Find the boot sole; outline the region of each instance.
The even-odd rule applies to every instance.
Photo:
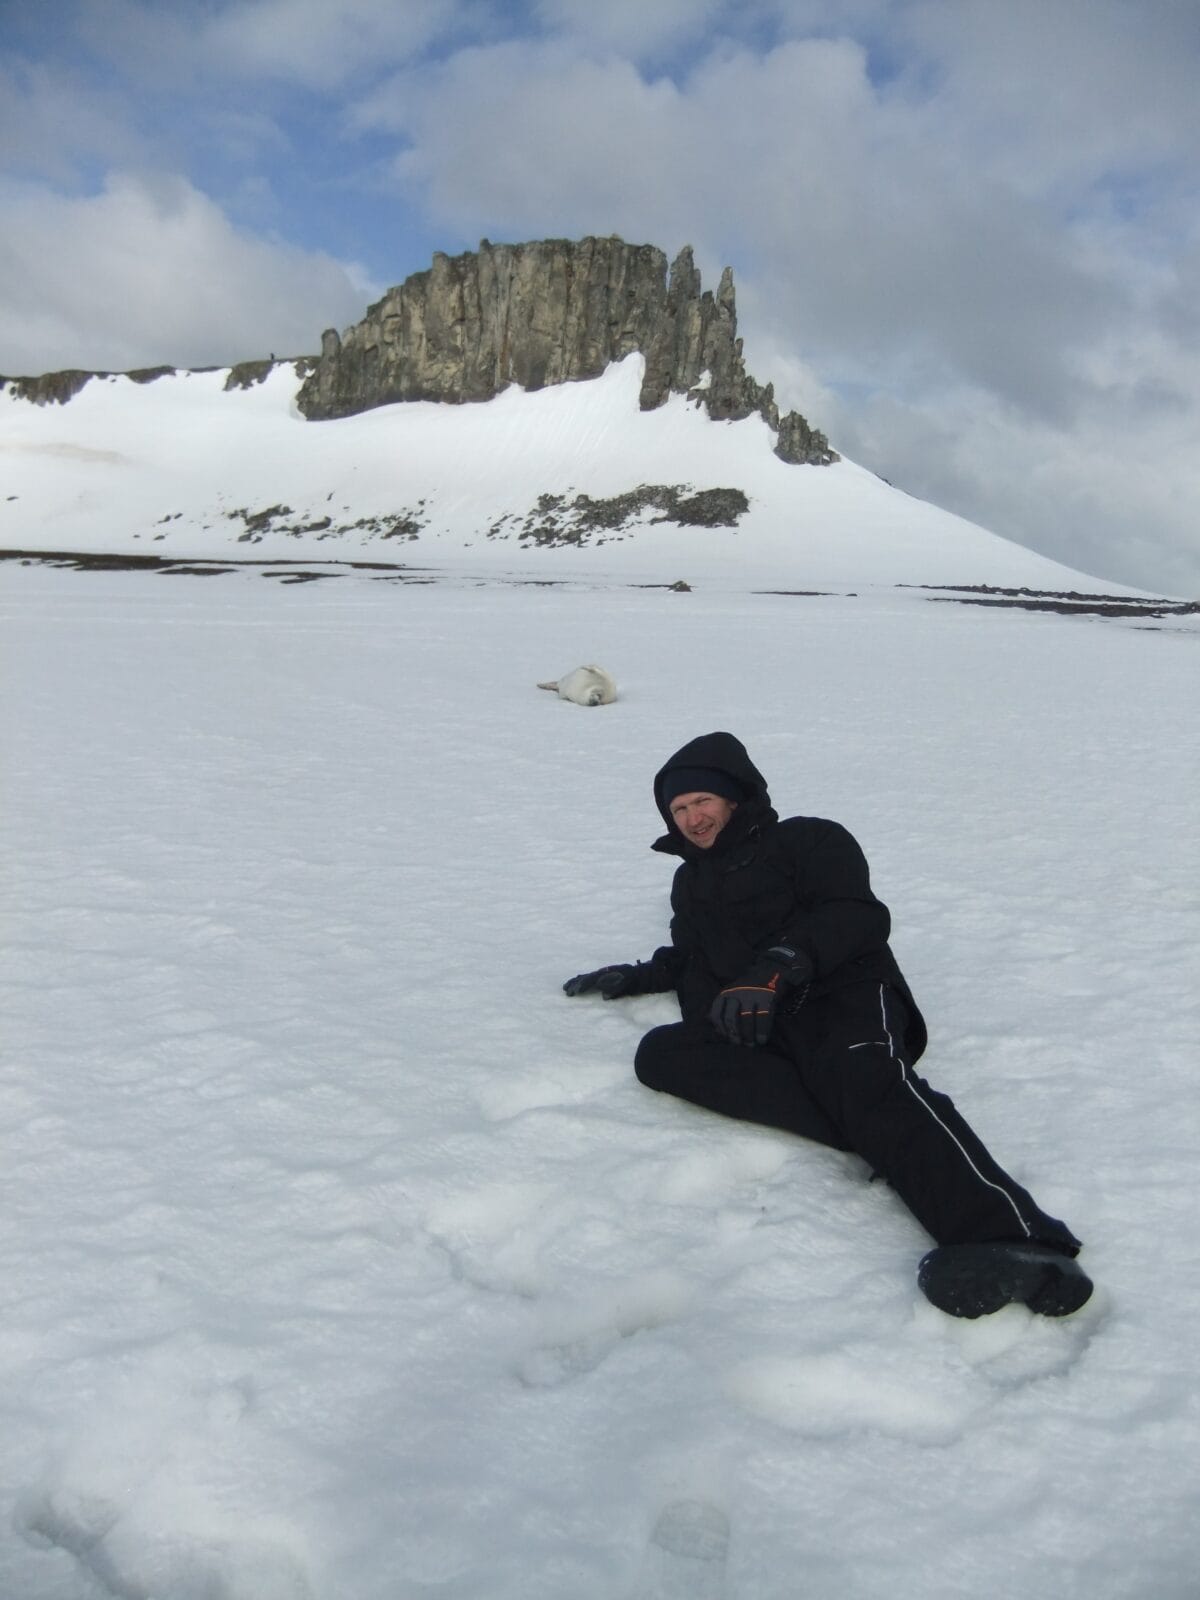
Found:
[[[1022,1303],[1037,1314],[1054,1317],[1068,1316],[1085,1304],[1093,1291],[1092,1281],[1073,1259],[1047,1247],[1034,1245],[967,1244],[941,1246],[924,1256],[918,1270],[918,1286],[933,1304],[950,1315],[971,1319],[993,1313],[1009,1303]]]

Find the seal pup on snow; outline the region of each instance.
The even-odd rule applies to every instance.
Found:
[[[617,686],[609,673],[596,665],[587,665],[576,668],[559,680],[538,683],[537,688],[555,691],[561,698],[583,706],[591,706],[614,703],[617,698]]]

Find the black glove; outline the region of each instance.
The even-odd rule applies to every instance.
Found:
[[[710,1010],[710,1021],[717,1032],[732,1043],[752,1047],[767,1044],[779,1002],[788,993],[808,984],[813,974],[813,964],[808,956],[793,947],[780,945],[771,948],[753,964],[739,981],[723,989],[717,996]]]
[[[610,966],[573,977],[563,984],[563,991],[571,997],[599,990],[605,1000],[620,998],[635,992],[635,980],[636,966],[625,964]]]

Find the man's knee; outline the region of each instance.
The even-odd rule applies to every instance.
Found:
[[[634,1068],[636,1076],[644,1085],[656,1089],[666,1089],[670,1076],[669,1063],[678,1051],[683,1030],[681,1024],[666,1024],[653,1029],[642,1038],[635,1053]]]

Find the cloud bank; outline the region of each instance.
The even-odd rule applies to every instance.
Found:
[[[119,173],[109,176],[100,194],[77,197],[12,184],[0,190],[0,198],[23,218],[20,232],[11,236],[0,260],[6,284],[0,311],[0,344],[5,372],[34,373],[62,366],[121,371],[152,364],[184,366],[225,365],[274,353],[280,357],[317,352],[320,332],[313,333],[316,305],[346,321],[358,315],[362,295],[341,263],[239,230],[214,203],[181,178],[151,180]]]

